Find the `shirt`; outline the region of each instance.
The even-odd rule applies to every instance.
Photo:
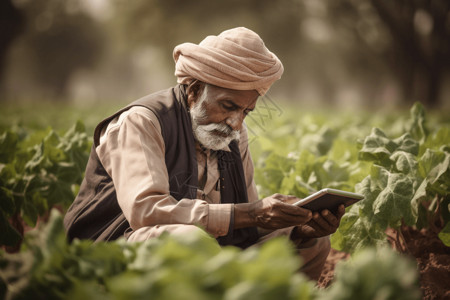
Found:
[[[198,179],[200,184],[207,168],[206,181],[203,188],[197,190],[197,199],[188,199],[184,198],[178,201],[170,195],[168,174],[165,162],[165,146],[158,119],[152,111],[144,107],[136,106],[124,112],[110,122],[101,135],[99,144],[96,148],[97,154],[103,166],[113,180],[119,204],[133,231],[142,227],[166,224],[185,224],[198,225],[204,228],[207,232],[216,237],[226,235],[230,226],[233,204],[220,204],[220,190],[218,189],[219,175],[216,156],[209,150],[205,150],[197,144],[196,155],[198,167]],[[239,145],[244,171],[249,202],[257,201],[258,197],[253,175],[254,171],[251,157],[248,147],[248,137],[246,127],[242,126]]]

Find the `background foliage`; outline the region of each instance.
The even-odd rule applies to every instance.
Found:
[[[418,100],[428,107],[448,106],[449,92],[448,87],[450,58],[450,4],[445,0],[420,1],[358,0],[271,0],[225,1],[189,0],[148,1],[100,0],[95,1],[77,0],[62,1],[52,0],[6,0],[1,2],[2,24],[0,31],[0,99],[30,99],[34,101],[43,99],[97,101],[127,101],[174,84],[172,50],[179,43],[201,41],[206,35],[217,34],[226,29],[239,26],[246,26],[258,32],[272,51],[285,63],[284,77],[270,92],[277,97],[309,103],[332,104],[351,107],[355,105],[376,107],[402,105],[410,106]]]

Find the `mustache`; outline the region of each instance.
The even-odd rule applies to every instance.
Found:
[[[228,125],[220,123],[210,123],[212,124],[204,125],[202,126],[203,130],[210,132],[215,131],[217,131],[225,135],[229,136],[233,134],[239,134],[239,132],[238,130],[234,130],[230,127]]]

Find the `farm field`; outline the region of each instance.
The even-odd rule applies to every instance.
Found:
[[[362,193],[365,199],[349,208],[338,230],[331,238],[333,249],[317,287],[296,271],[301,263],[291,250],[288,242],[282,239],[274,241],[259,249],[238,250],[230,247],[220,251],[214,241],[207,236],[178,239],[167,236],[149,243],[128,244],[123,241],[93,244],[88,241],[78,241],[69,245],[65,240],[61,220],[63,214],[77,193],[91,145],[91,135],[96,122],[118,109],[119,105],[91,107],[84,109],[63,105],[3,106],[0,124],[0,223],[2,227],[0,241],[0,295],[7,299],[64,299],[94,298],[99,299],[176,299],[182,297],[196,299],[441,299],[450,298],[448,283],[450,279],[450,119],[443,112],[427,112],[418,102],[408,110],[380,114],[333,112],[305,112],[263,99],[247,120],[250,147],[255,167],[255,176],[261,198],[276,192],[303,197],[322,188],[329,187]]]

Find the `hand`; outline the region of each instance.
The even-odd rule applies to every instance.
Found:
[[[311,220],[305,224],[296,227],[291,235],[295,238],[302,238],[304,239],[321,237],[329,235],[335,232],[339,226],[341,218],[345,213],[345,209],[344,205],[340,205],[338,208],[336,215],[335,215],[328,210],[324,210],[319,213],[315,211]]]
[[[288,204],[299,200],[299,199],[293,196],[288,196],[279,194],[275,194],[271,196],[255,202],[238,204],[235,205],[235,228],[240,228],[252,226],[256,226],[267,229],[278,229],[291,226],[302,225],[310,221],[312,217],[312,212],[306,209]]]

